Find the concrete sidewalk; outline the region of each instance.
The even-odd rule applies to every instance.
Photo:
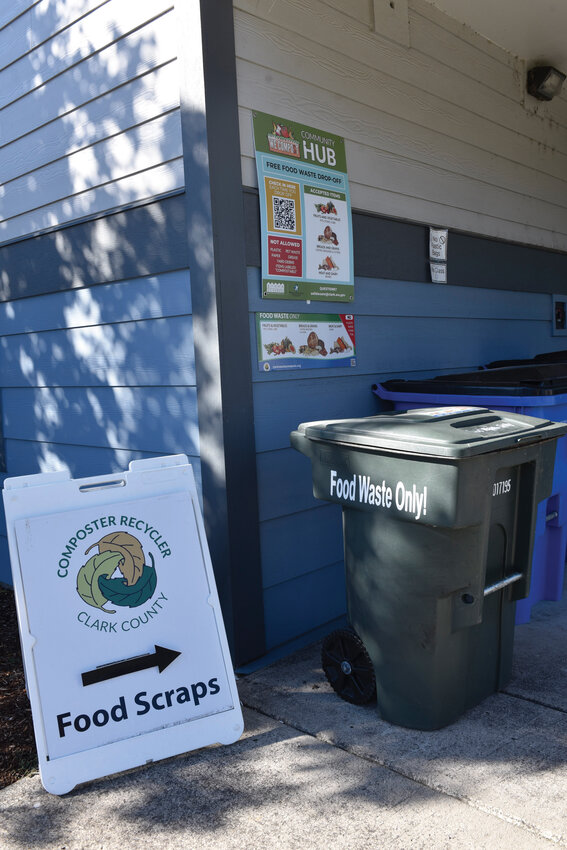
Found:
[[[374,706],[356,707],[343,702],[331,691],[319,667],[319,645],[312,646],[238,682],[245,709],[246,733],[240,741],[229,747],[210,747],[143,769],[84,785],[62,799],[48,795],[35,775],[0,792],[0,847],[4,850],[123,850],[217,848],[319,848],[391,850],[512,848],[516,850],[567,847],[567,598],[561,603],[541,603],[533,609],[532,622],[516,628],[514,677],[505,691],[487,699],[452,726],[434,733],[397,728],[378,719]]]

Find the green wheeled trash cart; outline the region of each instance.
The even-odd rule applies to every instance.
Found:
[[[510,675],[514,634],[515,602],[528,594],[537,505],[551,493],[557,439],[567,432],[567,424],[475,407],[444,407],[383,414],[369,418],[302,423],[291,435],[291,445],[311,459],[314,496],[342,505],[348,618],[352,630],[342,629],[328,636],[323,645],[323,668],[337,694],[356,704],[370,700],[376,689],[379,713],[384,720],[406,727],[427,730],[443,727],[505,684]]]

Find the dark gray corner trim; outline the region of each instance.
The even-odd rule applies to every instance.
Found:
[[[265,653],[265,643],[251,368],[240,156],[232,1],[228,0],[203,0],[181,5],[185,55],[181,59],[184,76],[181,105],[182,130],[187,191],[185,195],[191,275],[205,525],[235,664],[241,664]],[[199,4],[202,33],[204,96],[201,92],[203,80],[196,80],[196,56],[201,50],[196,41]],[[204,144],[208,150],[208,172],[200,152]],[[206,102],[206,120],[199,100]]]
[[[557,293],[567,293],[567,253],[477,236],[449,230],[448,283],[456,285],[505,290]],[[353,219],[354,264],[356,276],[423,282],[431,281],[428,262],[429,227],[421,224],[406,222],[354,211]],[[258,197],[257,190],[247,187],[244,191],[245,205],[247,266],[261,266]]]
[[[184,198],[178,195],[88,221],[68,226],[59,230],[29,238],[0,248],[0,302],[66,290],[72,287],[84,287],[179,269],[188,267]]]

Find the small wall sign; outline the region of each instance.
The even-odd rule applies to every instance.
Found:
[[[437,263],[431,262],[430,265],[431,278],[432,282],[439,283],[447,283],[447,263]]]
[[[430,237],[429,252],[430,260],[435,262],[447,262],[448,235],[448,229],[439,229],[430,227]]]
[[[294,369],[333,368],[356,367],[355,319],[353,314],[273,313],[256,313],[257,350],[259,370],[265,372]]]
[[[192,470],[185,455],[132,461],[128,471],[117,475],[73,480],[65,472],[6,479],[3,492],[21,639],[42,783],[49,793],[64,794],[81,782],[215,743],[231,744],[242,735],[243,721]]]

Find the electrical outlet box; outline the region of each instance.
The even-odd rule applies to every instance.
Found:
[[[567,294],[565,295],[552,295],[552,336],[567,336]]]

